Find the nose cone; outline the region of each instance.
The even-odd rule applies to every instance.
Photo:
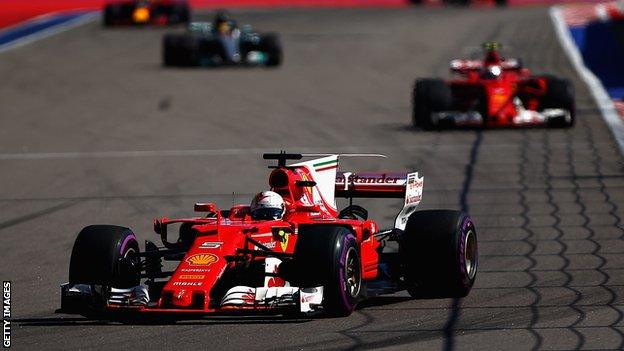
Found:
[[[191,306],[192,302],[192,292],[185,289],[184,289],[179,290],[174,292],[172,301],[173,305],[177,306],[178,307],[187,307]]]

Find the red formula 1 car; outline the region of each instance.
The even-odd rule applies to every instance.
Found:
[[[554,127],[569,127],[573,125],[575,116],[575,105],[573,87],[569,80],[556,78],[552,76],[535,76],[516,59],[502,57],[499,52],[500,45],[495,43],[484,44],[485,56],[483,60],[456,59],[451,62],[451,70],[461,77],[445,81],[438,79],[418,79],[415,84],[412,96],[414,125],[425,130],[449,127],[475,126],[480,127],[515,127],[540,125]]]
[[[190,18],[190,8],[187,2],[183,0],[120,0],[106,3],[103,12],[103,22],[105,26],[124,25],[160,25],[188,23]]]
[[[195,208],[202,216],[179,219],[162,218],[154,221],[154,231],[161,237],[163,248],[147,240],[143,252],[134,233],[128,228],[110,225],[94,225],[86,227],[79,233],[73,248],[69,271],[69,282],[61,286],[61,311],[88,315],[93,312],[134,312],[134,316],[150,313],[210,314],[241,313],[327,313],[333,315],[349,315],[359,301],[367,297],[407,290],[412,297],[465,297],[475,281],[477,269],[477,235],[471,219],[465,213],[449,210],[416,210],[422,196],[423,178],[416,173],[365,173],[337,172],[339,155],[332,155],[288,165],[287,160],[303,158],[301,154],[264,154],[265,159],[278,160],[268,177],[271,190],[260,193],[252,202],[252,206],[240,205],[221,211],[212,203],[196,203]],[[385,198],[402,198],[403,205],[392,229],[380,230],[376,222],[368,218],[367,210],[351,202],[358,197]],[[335,197],[351,199],[350,204],[340,211],[336,206]],[[173,226],[179,226],[177,239],[169,240]],[[391,240],[398,243],[386,246]]]

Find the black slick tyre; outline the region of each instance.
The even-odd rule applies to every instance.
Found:
[[[437,79],[417,79],[414,85],[412,93],[412,117],[414,126],[426,130],[430,130],[436,127],[432,119],[432,113],[450,109],[452,102],[451,88],[447,86],[444,81]]]
[[[261,40],[261,47],[267,56],[266,67],[275,67],[281,65],[283,58],[283,56],[281,44],[277,35],[277,34],[264,34]]]
[[[574,92],[574,88],[571,82],[567,79],[561,79],[548,76],[545,77],[546,83],[546,93],[540,105],[540,109],[553,108],[558,108],[566,110],[570,113],[570,119],[558,118],[551,120],[548,125],[549,127],[558,128],[566,128],[574,126],[576,112],[575,107]]]
[[[323,306],[328,315],[335,316],[347,316],[353,312],[362,294],[362,277],[360,251],[354,234],[345,227],[329,225],[313,225],[300,228],[295,250],[295,258],[301,286],[305,287],[324,286]]]
[[[69,271],[69,284],[82,284],[97,285],[120,288],[129,288],[139,284],[139,272],[138,268],[139,260],[139,246],[135,235],[129,228],[111,225],[91,225],[82,229],[75,241],[72,252]]]
[[[414,212],[410,217],[406,226],[404,234],[400,241],[400,256],[404,271],[406,287],[412,297],[433,298],[460,298],[468,295],[476,279],[478,264],[477,234],[472,220],[463,212],[448,210],[428,210]]]

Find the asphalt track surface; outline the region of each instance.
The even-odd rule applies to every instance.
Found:
[[[160,38],[168,29],[104,29],[96,22],[2,54],[0,58],[0,185],[1,279],[13,281],[13,348],[18,349],[140,349],[368,349],[620,349],[624,347],[624,177],[623,160],[584,85],[580,82],[558,44],[545,7],[507,9],[458,9],[454,8],[270,10],[236,12],[241,22],[253,23],[258,29],[281,32],[286,62],[279,69],[164,69],[160,64]],[[266,187],[267,171],[261,152],[281,150],[311,152],[380,152],[390,157],[344,162],[345,169],[390,170],[416,169],[425,176],[424,208],[454,208],[471,212],[479,232],[480,267],[477,282],[470,296],[462,300],[408,300],[406,293],[370,301],[348,318],[307,320],[217,318],[130,326],[53,313],[59,306],[59,283],[66,281],[72,243],[79,228],[92,223],[111,223],[131,226],[141,239],[153,238],[151,223],[153,217],[190,215],[194,201],[214,200],[223,207],[250,200],[253,193]],[[522,130],[422,132],[410,128],[410,89],[416,76],[447,76],[448,62],[466,46],[475,46],[488,39],[511,43],[531,69],[571,77],[577,87],[578,123],[572,130]],[[400,204],[393,202],[362,201],[382,224],[389,225]]]

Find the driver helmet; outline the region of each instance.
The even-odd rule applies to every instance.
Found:
[[[482,78],[487,79],[496,79],[500,77],[502,73],[502,67],[499,65],[491,65],[486,67],[485,67],[483,71],[482,72]]]
[[[214,27],[219,33],[226,34],[230,33],[234,30],[236,26],[236,21],[232,20],[229,14],[225,11],[221,10],[222,11],[218,11],[214,18],[213,23]]]
[[[499,43],[492,42],[490,43],[486,43],[483,45],[485,53],[485,64],[490,65],[501,64],[499,63],[503,60],[502,59],[500,52],[501,46]]]
[[[253,199],[250,206],[250,211],[252,219],[257,220],[274,220],[281,219],[285,212],[285,204],[283,198],[278,194],[272,191],[264,191],[257,194]]]

